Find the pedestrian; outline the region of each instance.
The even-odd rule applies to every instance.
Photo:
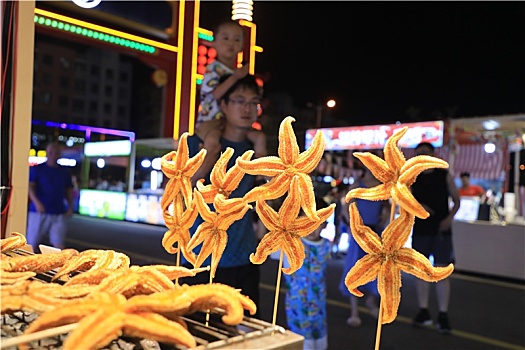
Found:
[[[249,150],[254,150],[254,143],[247,138],[247,134],[257,117],[257,107],[261,100],[260,91],[253,75],[249,75],[237,81],[221,98],[220,105],[225,115],[225,121],[219,145],[207,139],[203,140],[196,134],[188,137],[187,142],[191,158],[203,148],[207,150],[206,156],[201,166],[192,179],[194,185],[198,179],[204,179],[204,185],[210,184],[210,174],[213,167],[222,152],[228,147],[234,149],[234,153],[227,166],[229,170],[234,164],[237,158]],[[260,276],[259,265],[252,264],[249,259],[250,254],[256,251],[257,240],[254,231],[253,211],[249,210],[242,219],[234,222],[227,231],[228,235],[228,241],[217,268],[213,282],[222,283],[238,288],[244,294],[248,296],[258,305],[259,297],[259,282]],[[245,173],[238,187],[230,194],[228,198],[241,198],[255,186],[255,176]],[[209,272],[202,272],[193,277],[179,280],[184,284],[209,283]],[[199,215],[189,232],[193,236],[203,220]],[[266,139],[264,133],[260,133],[260,137],[256,141],[260,148],[266,148]],[[203,265],[211,265],[209,256]],[[196,253],[200,252],[201,245],[194,249]],[[255,317],[259,315],[259,309]]]
[[[461,182],[461,186],[458,190],[459,195],[462,196],[476,196],[481,197],[485,195],[485,190],[480,186],[476,185],[472,185],[470,182],[470,173],[468,172],[462,172],[460,175]]]
[[[423,254],[428,258],[433,255],[434,266],[442,267],[454,263],[455,259],[453,247],[451,226],[453,218],[460,206],[460,198],[452,176],[446,169],[430,169],[421,173],[411,187],[412,193],[417,201],[429,212],[430,216],[426,219],[420,219],[416,217],[412,235],[412,248]],[[438,307],[437,329],[440,333],[445,334],[452,332],[448,317],[448,309],[450,294],[450,280],[447,278],[436,282],[436,292]],[[414,326],[419,327],[432,325],[433,321],[429,311],[429,283],[417,278],[416,283],[417,300],[420,310],[413,321]],[[416,148],[416,154],[434,156],[434,148],[431,143],[422,142]],[[450,210],[449,198],[454,202]]]
[[[323,350],[328,348],[326,308],[326,272],[328,261],[331,255],[330,251],[331,247],[330,241],[320,235],[322,230],[328,225],[326,221],[310,234],[301,238],[305,251],[305,256],[302,267],[290,275],[284,274],[284,280],[286,288],[285,307],[288,327],[291,331],[304,336],[303,349]],[[317,210],[328,207],[327,202],[316,196],[316,206]]]
[[[217,27],[214,33],[214,39],[212,45],[217,53],[216,59],[207,65],[205,71],[200,89],[200,103],[196,125],[196,132],[209,146],[218,147],[220,143],[221,130],[224,126],[224,115],[220,105],[220,101],[228,90],[238,81],[248,75],[248,65],[246,64],[241,67],[237,68],[237,56],[242,50],[244,43],[244,31],[242,27],[238,22],[230,20],[220,23]],[[258,157],[266,156],[266,146],[260,148],[255,145],[255,156]],[[249,139],[257,138],[261,131],[255,130],[250,130],[248,134]]]
[[[60,144],[53,142],[46,147],[46,152],[47,160],[43,163],[30,168],[29,183],[28,194],[31,202],[29,208],[26,240],[33,248],[34,252],[40,253],[39,244],[46,243],[48,239],[50,244],[55,247],[61,249],[65,248],[66,218],[72,216],[73,210],[73,187],[72,176],[68,170],[57,163],[61,155]]]
[[[386,225],[389,215],[390,208],[388,200],[380,201],[373,201],[361,199],[352,199],[343,210],[342,214],[346,216],[346,221],[350,222],[348,207],[350,203],[355,202],[365,225],[369,227],[380,236]],[[352,234],[350,234],[348,249],[345,258],[339,289],[343,296],[349,297],[351,308],[351,314],[347,321],[347,325],[351,327],[358,327],[363,323],[359,315],[359,298],[350,293],[345,284],[346,275],[359,259],[363,258],[366,254],[355,240]],[[378,306],[379,294],[377,288],[377,280],[373,280],[359,288],[366,296],[365,303],[370,313],[374,318],[378,317],[379,310]],[[356,188],[369,188],[377,186],[382,183],[375,178],[371,171],[360,162],[358,162],[356,168],[362,170],[361,177],[350,186],[349,190]]]

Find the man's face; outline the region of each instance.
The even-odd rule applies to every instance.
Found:
[[[469,183],[469,177],[467,176],[462,176],[461,179],[462,184],[464,187],[468,187]]]
[[[235,59],[238,53],[242,50],[243,44],[243,29],[233,24],[223,24],[214,35],[214,39],[213,46],[217,51],[219,60],[226,60]]]
[[[228,123],[234,126],[242,128],[251,128],[251,125],[256,121],[258,112],[258,106],[260,103],[260,98],[259,94],[249,89],[239,88],[230,95],[227,101],[223,100],[221,103],[221,107],[226,117]]]
[[[47,163],[50,164],[56,164],[58,159],[60,158],[61,152],[59,146],[56,144],[51,144],[47,146],[46,151]]]

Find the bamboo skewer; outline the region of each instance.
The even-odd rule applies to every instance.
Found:
[[[383,300],[381,297],[380,302],[378,317],[378,320],[376,332],[375,349],[375,350],[379,350],[380,339],[381,335],[382,327],[383,302]],[[396,204],[394,200],[392,200],[391,207],[390,218],[390,222],[392,222],[393,221],[395,216]]]
[[[1,349],[7,348],[21,344],[39,340],[47,338],[56,336],[62,334],[67,333],[77,328],[78,323],[70,324],[41,331],[29,334],[26,334],[19,336],[7,339],[1,339]]]
[[[276,324],[276,320],[278,305],[279,294],[280,288],[281,276],[282,272],[283,256],[284,254],[282,249],[281,248],[279,263],[277,279],[276,286],[274,304],[273,318],[272,325],[275,326]]]

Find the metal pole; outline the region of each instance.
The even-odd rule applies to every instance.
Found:
[[[323,106],[321,105],[316,105],[316,128],[320,128],[321,126],[321,121]]]

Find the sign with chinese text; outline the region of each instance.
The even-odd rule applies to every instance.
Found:
[[[443,144],[443,133],[444,125],[443,121],[429,121],[421,122],[400,124],[378,125],[347,127],[312,129],[308,129],[306,132],[305,149],[309,148],[317,130],[319,130],[323,133],[325,140],[325,150],[360,150],[383,149],[389,137],[396,133],[405,126],[409,127],[408,131],[400,141],[399,146],[403,148],[414,148],[421,142],[426,142],[430,143],[435,147],[441,147]]]

